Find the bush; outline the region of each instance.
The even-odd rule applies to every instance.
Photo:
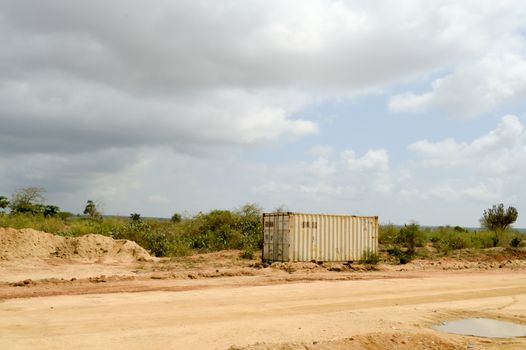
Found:
[[[363,253],[361,262],[366,264],[370,264],[375,265],[379,263],[380,259],[379,255],[373,251],[369,250],[365,250]]]
[[[134,221],[138,221],[141,220],[141,217],[139,213],[131,213],[130,216],[130,220]]]
[[[523,239],[517,236],[515,236],[510,242],[510,246],[513,247],[518,247],[522,240]]]
[[[242,240],[242,244],[245,249],[257,250],[263,248],[262,225],[261,219],[262,213],[262,209],[254,203],[250,204],[246,204],[236,211],[239,218],[236,227],[241,233],[243,238]]]
[[[145,221],[141,220],[132,220],[123,225],[116,227],[113,237],[117,239],[126,239],[134,241],[141,246],[146,249],[152,254],[158,257],[165,256],[179,256],[188,255],[192,252],[189,240],[181,235],[174,226],[169,223],[165,224],[158,221],[152,220]]]
[[[191,240],[193,248],[204,252],[235,248],[241,248],[241,234],[236,229],[236,218],[234,214],[227,210],[214,210],[207,214],[200,213],[193,218],[185,223],[184,233]]]
[[[471,247],[483,249],[493,247],[493,233],[488,231],[478,231],[474,232],[470,232],[468,237]]]
[[[447,254],[451,251],[460,249],[471,248],[479,249],[488,248],[493,246],[492,237],[493,233],[486,231],[472,231],[459,227],[442,226],[437,228],[433,229],[428,232],[428,239],[438,251]]]
[[[58,217],[64,221],[65,221],[75,216],[74,215],[74,214],[70,212],[67,212],[61,211],[57,213]]]
[[[395,243],[402,244],[411,251],[414,252],[416,246],[422,247],[424,243],[425,239],[423,234],[420,230],[419,224],[412,223],[408,225],[404,225],[400,230],[397,236],[396,235]]]
[[[410,250],[404,251],[396,246],[395,247],[389,248],[387,251],[390,256],[392,256],[398,260],[396,261],[400,264],[406,264],[412,260],[414,253],[415,252]]]
[[[254,258],[254,252],[253,248],[249,247],[246,248],[246,249],[242,251],[241,256],[241,258],[251,260]]]
[[[472,246],[468,240],[469,232],[460,231],[454,228],[448,226],[444,227],[440,227],[434,231],[431,240],[435,248],[440,251],[446,254],[452,250],[456,250],[466,248]]]
[[[50,217],[44,217],[43,214],[19,213],[14,213],[16,214],[2,215],[0,218],[0,227],[11,227],[17,229],[27,228],[31,228],[36,230],[49,232],[52,233],[57,233],[67,227],[63,220],[56,216]]]
[[[180,214],[178,213],[174,213],[171,218],[171,220],[173,223],[177,223],[181,222],[182,218]]]
[[[185,239],[172,233],[166,232],[149,231],[144,238],[147,249],[153,254],[158,257],[165,256],[183,256],[190,255],[192,251],[189,242]]]
[[[399,227],[396,226],[392,224],[388,224],[384,225],[379,226],[379,243],[382,244],[391,244],[396,242],[398,236],[400,231]]]
[[[261,222],[261,209],[253,204],[248,204],[236,211],[220,210],[214,210],[206,214],[200,213],[192,218],[182,222],[182,230],[185,236],[190,240],[192,248],[205,252],[226,249],[249,249],[256,250],[262,247]]]

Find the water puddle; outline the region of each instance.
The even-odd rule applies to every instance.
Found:
[[[433,329],[441,331],[456,334],[495,338],[526,337],[526,326],[520,324],[509,322],[483,318],[467,318],[454,321],[447,321],[437,326],[433,327]]]

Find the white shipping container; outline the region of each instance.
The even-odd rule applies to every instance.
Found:
[[[364,252],[377,253],[378,245],[378,216],[364,216],[317,214],[293,213],[289,212],[263,213],[263,251],[262,258],[264,262],[284,261],[309,261],[342,262],[357,261],[364,258]]]

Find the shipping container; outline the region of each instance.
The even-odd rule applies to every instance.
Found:
[[[378,245],[378,216],[370,216],[314,214],[284,212],[264,213],[262,218],[263,234],[263,247],[262,258],[264,262],[271,262],[278,261],[283,262],[290,261],[294,262],[305,261],[328,262],[349,262],[363,260],[365,252],[377,253]]]

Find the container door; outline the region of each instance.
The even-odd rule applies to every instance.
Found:
[[[282,214],[284,215],[279,215],[275,216],[276,222],[275,228],[274,245],[274,254],[273,261],[278,261],[283,262],[289,260],[289,217],[287,213]]]
[[[288,213],[274,213],[272,214],[263,214],[263,231],[264,237],[263,248],[263,261],[288,261],[289,257],[289,220]]]
[[[274,233],[274,217],[267,214],[263,214],[263,255],[262,260],[266,262],[267,261],[273,261],[273,255],[274,247],[273,243]]]

